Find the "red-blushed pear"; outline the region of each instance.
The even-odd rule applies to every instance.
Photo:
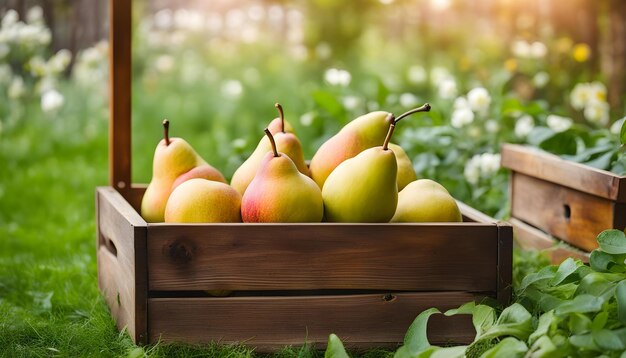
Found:
[[[298,171],[297,167],[289,157],[283,153],[278,152],[276,143],[268,128],[264,130],[270,142],[272,150],[265,155],[255,176],[243,195],[241,211],[243,222],[320,222],[323,218],[324,208],[320,189],[312,179]]]
[[[182,183],[173,190],[167,202],[164,218],[166,223],[212,223],[241,222],[241,196],[231,187],[225,183],[198,178],[193,178]]]
[[[344,126],[337,134],[322,144],[313,157],[310,162],[311,177],[313,178],[320,188],[323,188],[325,181],[331,173],[339,164],[348,159],[354,157],[366,149],[381,145],[384,140],[390,125],[395,121],[394,117],[391,113],[380,111],[376,111],[360,116]],[[425,112],[430,110],[430,104],[425,104],[422,106],[405,113],[405,115],[420,112]]]
[[[410,183],[399,193],[396,211],[391,221],[394,222],[462,222],[462,216],[455,200],[443,186],[433,180],[427,179],[420,179]]]
[[[413,167],[413,165],[410,159],[404,150],[398,145],[389,142],[389,147],[394,153],[396,157],[398,166],[397,181],[399,192],[403,189],[410,183],[417,180],[417,176]]]
[[[388,222],[394,215],[398,199],[397,172],[397,163],[395,155],[388,147],[389,140],[395,127],[393,121],[389,127],[389,131],[382,146],[375,147],[364,150],[356,156],[348,159],[338,165],[328,177],[322,190],[326,220],[330,222]]]
[[[272,151],[272,145],[267,136],[263,136],[260,141],[255,150],[250,156],[235,172],[231,180],[231,186],[241,194],[245,193],[246,189],[255,176],[266,153]],[[273,134],[278,151],[287,155],[294,163],[299,171],[308,176],[310,173],[303,154],[302,146],[295,134],[285,131],[284,123],[284,113],[281,105],[276,102],[275,106],[278,110],[280,114],[281,124],[281,129],[275,134]]]
[[[173,189],[186,180],[193,178],[201,178],[226,183],[224,176],[216,169],[204,161],[183,138],[169,138],[169,120],[163,120],[164,138],[157,144],[153,160],[153,176],[142,199],[141,213],[146,222],[163,222],[166,203]]]

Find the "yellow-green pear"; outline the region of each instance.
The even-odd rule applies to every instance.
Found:
[[[322,195],[324,202],[326,220],[332,222],[388,222],[393,216],[396,209],[398,198],[397,175],[397,162],[393,151],[387,147],[395,126],[392,122],[383,145],[367,149],[352,158],[346,160],[338,165],[328,177],[322,190]]]
[[[321,191],[315,182],[309,177],[299,172],[296,166],[288,156],[277,151],[277,146],[268,128],[264,129],[273,149],[265,155],[255,176],[247,188],[242,199],[242,218],[244,222],[319,222],[323,219],[324,209]]]
[[[400,191],[410,183],[417,180],[417,176],[413,167],[413,165],[410,159],[404,150],[398,145],[389,142],[389,147],[394,153],[396,157],[398,166],[398,173],[397,178],[398,190]]]
[[[405,187],[399,194],[397,209],[391,221],[394,222],[462,222],[462,217],[456,201],[442,185],[430,179],[421,179],[412,182]]]
[[[255,176],[265,155],[272,150],[272,144],[267,136],[263,136],[253,153],[250,156],[235,172],[231,180],[231,186],[242,195],[245,193],[246,189]],[[279,112],[282,125],[280,130],[275,134],[273,134],[278,151],[287,155],[294,163],[299,171],[303,174],[309,176],[310,173],[303,154],[302,145],[294,133],[287,132],[284,123],[284,113],[281,105],[277,103],[275,105]]]
[[[165,222],[172,223],[211,223],[234,222],[241,222],[241,197],[237,191],[225,183],[198,178],[193,178],[182,183],[174,189],[169,198],[165,210]]]
[[[173,189],[184,181],[193,178],[201,178],[226,183],[224,176],[216,169],[204,161],[195,151],[188,142],[180,138],[169,138],[169,120],[163,120],[164,138],[157,145],[153,160],[153,176],[142,199],[141,208],[141,214],[147,222],[163,222],[166,203]]]
[[[402,115],[397,119],[390,113],[382,111],[376,111],[361,116],[353,120],[347,124],[335,135],[322,144],[313,157],[310,162],[310,166],[311,176],[320,187],[323,188],[325,181],[334,169],[342,162],[357,155],[366,149],[381,145],[384,140],[390,125],[413,113],[428,111],[430,110],[430,104],[425,104],[420,107],[407,112]]]

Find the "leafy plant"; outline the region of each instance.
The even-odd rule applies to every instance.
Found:
[[[547,266],[526,276],[517,287],[517,301],[497,314],[496,309],[483,304],[467,303],[456,309],[445,311],[445,315],[471,314],[476,335],[474,341],[467,346],[441,347],[431,345],[427,338],[426,330],[429,317],[441,313],[438,309],[432,308],[420,313],[408,329],[403,344],[395,353],[394,358],[451,357],[498,357],[502,356],[513,357],[626,357],[626,235],[621,230],[606,230],[598,236],[599,249],[592,251],[589,267],[579,260],[568,258],[559,265]],[[347,357],[340,340],[332,334],[326,353],[326,358]]]

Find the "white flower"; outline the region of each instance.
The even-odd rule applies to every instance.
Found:
[[[431,70],[430,75],[431,82],[433,85],[437,85],[444,80],[452,77],[449,71],[445,68],[440,66],[436,66]]]
[[[534,121],[531,115],[526,114],[517,119],[517,120],[515,124],[515,128],[514,131],[517,137],[521,138],[525,138],[532,130],[534,127]]]
[[[48,70],[54,73],[60,73],[64,71],[70,63],[71,59],[71,51],[63,49],[57,52],[47,63]]]
[[[64,102],[64,98],[62,94],[55,90],[51,89],[43,93],[41,97],[41,106],[43,111],[47,113],[54,112],[63,106]]]
[[[22,77],[18,76],[17,76],[15,77],[14,77],[8,89],[8,97],[11,99],[16,99],[22,97],[24,94],[26,89]]]
[[[535,41],[537,42],[533,42],[530,46],[530,56],[535,59],[537,59],[545,57],[547,53],[547,48],[545,44]]]
[[[315,118],[315,113],[313,112],[307,112],[300,116],[300,122],[303,126],[307,127],[311,125],[313,122]]]
[[[450,78],[446,79],[442,80],[444,81],[439,82],[438,89],[438,93],[441,98],[446,99],[451,99],[457,96],[457,92],[458,92],[456,81]]]
[[[416,106],[418,102],[418,97],[415,95],[411,93],[402,93],[399,98],[399,102],[401,106],[407,108],[411,108]]]
[[[569,118],[556,115],[548,115],[547,118],[547,124],[549,128],[556,132],[562,132],[569,129],[572,125],[573,123],[572,119]]]
[[[247,142],[245,139],[241,138],[238,138],[232,141],[232,147],[236,149],[242,149],[246,147]]]
[[[533,84],[538,88],[543,88],[549,82],[550,78],[549,74],[546,72],[542,71],[537,73],[533,76]]]
[[[480,158],[480,169],[482,177],[486,178],[492,175],[497,172],[500,168],[500,161],[501,157],[500,154],[483,153]]]
[[[480,178],[481,172],[481,158],[480,154],[473,156],[466,164],[464,170],[464,175],[467,181],[471,184],[477,184]]]
[[[491,102],[491,98],[489,94],[485,88],[481,87],[478,87],[473,89],[467,94],[467,98],[471,109],[475,112],[485,114],[488,110]]]
[[[163,73],[170,73],[173,69],[175,64],[174,59],[171,55],[161,55],[156,58],[155,63],[155,68],[158,72]]]
[[[39,6],[34,6],[27,11],[26,19],[29,24],[42,24],[43,22],[43,11],[41,7]]]
[[[521,58],[527,58],[531,56],[531,46],[528,42],[521,40],[517,40],[512,43],[511,47],[511,51],[514,56]]]
[[[222,84],[221,88],[222,94],[227,97],[233,98],[237,98],[241,96],[243,93],[243,87],[240,81],[236,80],[227,80]]]
[[[592,99],[586,105],[583,113],[586,120],[590,122],[602,125],[607,125],[609,121],[609,106],[606,102],[596,99]]]
[[[461,128],[468,124],[472,123],[474,119],[474,113],[468,108],[460,108],[454,110],[452,114],[451,121],[451,125],[456,128]]]
[[[492,119],[490,119],[485,122],[485,128],[487,132],[492,133],[496,133],[500,129],[500,125],[499,124],[496,120]]]
[[[168,29],[172,27],[173,25],[173,15],[171,10],[169,9],[162,9],[157,12],[154,16],[154,23],[157,28],[162,29]]]
[[[18,13],[14,10],[13,9],[9,9],[5,14],[3,18],[2,19],[2,28],[8,28],[15,24],[19,21],[19,17]]]
[[[355,96],[346,96],[342,98],[342,100],[343,106],[348,110],[353,110],[355,109],[360,105],[361,101],[359,97]]]
[[[420,84],[426,81],[427,75],[425,70],[422,66],[414,65],[409,68],[408,73],[408,79],[411,83],[416,84]]]
[[[331,85],[336,86],[344,86],[342,87],[348,86],[351,81],[351,74],[347,71],[334,68],[331,68],[325,71],[324,77],[325,81]]]
[[[461,96],[461,97],[456,98],[453,104],[453,108],[456,109],[469,109],[471,110],[469,103],[465,97]]]
[[[600,82],[595,82],[588,84],[588,87],[589,101],[598,101],[605,102],[607,97],[607,90],[605,86]]]
[[[620,135],[622,126],[626,120],[626,117],[625,117],[616,121],[612,124],[610,128],[610,132],[616,135]]]

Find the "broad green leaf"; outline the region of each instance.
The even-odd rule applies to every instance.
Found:
[[[621,341],[618,335],[614,332],[607,329],[603,329],[598,331],[592,331],[591,335],[592,335],[593,340],[598,347],[602,349],[613,350],[622,350],[626,349],[626,345]]]
[[[621,127],[620,134],[620,141],[622,145],[626,144],[626,121],[624,121]]]
[[[620,230],[610,229],[612,230],[606,230],[602,232],[598,235],[597,240],[602,251],[612,254],[626,254],[626,236],[624,232]]]
[[[538,322],[537,327],[533,333],[529,337],[528,341],[531,345],[538,339],[543,336],[547,335],[553,323],[557,321],[553,311],[552,310],[545,313],[540,316]]]
[[[459,314],[471,314],[473,313],[476,306],[475,302],[471,301],[460,306],[459,308],[447,310],[444,314],[446,316],[451,316]]]
[[[480,336],[480,339],[485,339],[506,336],[513,336],[525,341],[533,331],[532,316],[523,306],[518,303],[515,303],[503,310],[500,316],[494,325],[489,328],[485,333]]]
[[[598,157],[588,161],[582,162],[586,165],[595,168],[606,170],[608,170],[616,154],[616,150],[612,150]]]
[[[600,311],[605,300],[600,297],[593,296],[588,294],[584,294],[574,297],[574,299],[564,302],[555,309],[555,314],[560,315],[576,312],[583,313],[591,312],[595,312]]]
[[[621,323],[626,325],[626,280],[621,280],[617,285],[615,294],[616,296],[618,314],[618,318]]]
[[[610,268],[617,263],[616,256],[600,250],[593,250],[590,256],[590,265],[593,270],[600,272],[609,272]]]
[[[608,273],[593,272],[584,277],[581,281],[579,285],[574,294],[576,296],[583,294],[587,294],[595,296],[601,296],[615,289],[615,285],[614,281],[622,279],[624,275]]]
[[[330,334],[328,339],[328,343],[327,348],[324,355],[325,358],[349,358],[349,357],[341,341],[338,336],[334,334]]]
[[[554,286],[558,285],[577,270],[578,267],[582,265],[582,261],[576,261],[570,257],[568,258],[560,264],[554,276],[550,281],[550,285]]]
[[[520,283],[519,292],[524,290],[531,285],[545,280],[549,280],[553,279],[555,275],[558,268],[555,266],[547,266],[543,268],[538,272],[529,274],[523,279],[521,285]]]
[[[592,323],[591,319],[584,314],[576,312],[570,313],[568,323],[568,327],[571,332],[578,335],[583,334],[590,332]]]
[[[416,354],[413,354],[409,353],[409,348],[406,346],[401,346],[394,354],[394,358],[428,358],[432,357],[432,354],[440,349],[440,347],[435,346],[431,346],[420,352]]]
[[[547,138],[537,146],[542,149],[547,151],[558,155],[567,154],[571,155],[576,153],[577,147],[576,141],[577,137],[575,133],[570,130],[557,133]]]
[[[595,316],[592,322],[591,327],[592,332],[602,330],[605,326],[608,319],[608,312],[604,311],[602,311]]]
[[[485,331],[489,330],[492,327],[496,320],[496,315],[495,310],[491,307],[484,305],[477,305],[474,309],[472,319],[473,324],[476,331],[476,339],[483,335]]]
[[[525,343],[515,338],[511,337],[507,337],[501,341],[495,346],[482,354],[479,358],[489,358],[508,357],[512,358],[517,357],[524,357],[528,349]]]
[[[549,336],[541,336],[533,343],[526,356],[534,358],[551,358],[557,356],[556,351],[557,353],[557,346],[552,341]]]
[[[430,356],[430,358],[465,358],[465,353],[467,346],[456,346],[454,347],[449,347],[439,348],[434,351]]]
[[[569,342],[576,347],[580,348],[594,351],[598,351],[599,349],[597,345],[595,343],[590,332],[589,334],[579,335],[574,335],[570,337],[569,338]]]
[[[422,351],[430,347],[427,336],[427,323],[431,315],[439,313],[441,312],[435,308],[431,308],[419,314],[407,330],[404,340],[404,344],[407,348],[407,354],[416,355]]]
[[[529,287],[520,297],[527,298],[532,304],[535,308],[541,311],[546,312],[553,310],[560,305],[565,301],[558,298],[552,295],[541,291],[533,287]]]

